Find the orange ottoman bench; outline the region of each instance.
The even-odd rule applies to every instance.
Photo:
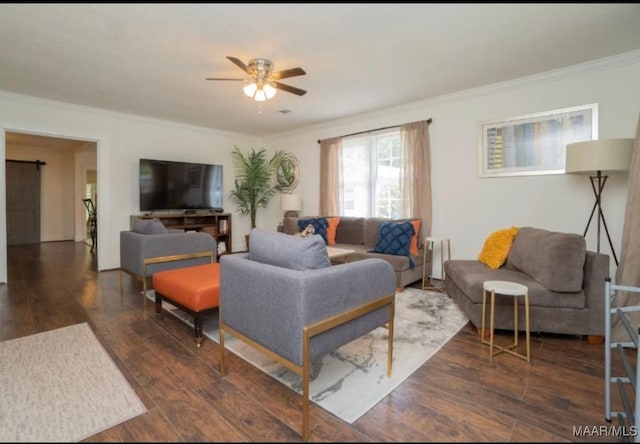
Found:
[[[213,311],[219,306],[220,280],[220,263],[211,263],[162,271],[154,273],[152,279],[155,292],[155,300],[156,312],[159,317],[162,313],[162,299],[193,315],[196,345],[199,349],[203,340],[202,333],[202,318],[203,314]]]

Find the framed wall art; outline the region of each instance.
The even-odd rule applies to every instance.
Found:
[[[515,117],[497,121],[486,122],[481,124],[479,171],[480,177],[491,177],[550,174],[563,174],[565,170],[565,157],[566,147],[569,143],[598,139],[598,104],[587,105],[561,109]]]

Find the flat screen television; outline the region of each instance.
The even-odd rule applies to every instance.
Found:
[[[223,165],[182,162],[162,160],[146,159],[141,158],[139,164],[139,183],[140,211],[187,210],[207,209],[211,210],[222,211],[223,193]]]

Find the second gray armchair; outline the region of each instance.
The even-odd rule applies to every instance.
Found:
[[[208,264],[211,260],[205,257],[145,265],[145,259],[203,252],[213,252],[214,263],[217,256],[215,239],[209,234],[202,232],[180,232],[168,231],[160,221],[152,220],[142,220],[134,225],[132,231],[121,231],[120,236],[120,291],[123,295],[123,277],[125,273],[142,283],[143,297],[146,304],[147,282],[156,271],[172,269],[194,265]]]

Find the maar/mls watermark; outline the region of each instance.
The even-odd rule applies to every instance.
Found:
[[[633,437],[637,436],[639,431],[636,426],[627,426],[619,425],[617,426],[609,425],[591,426],[585,425],[579,426],[572,426],[572,437],[579,437]]]

